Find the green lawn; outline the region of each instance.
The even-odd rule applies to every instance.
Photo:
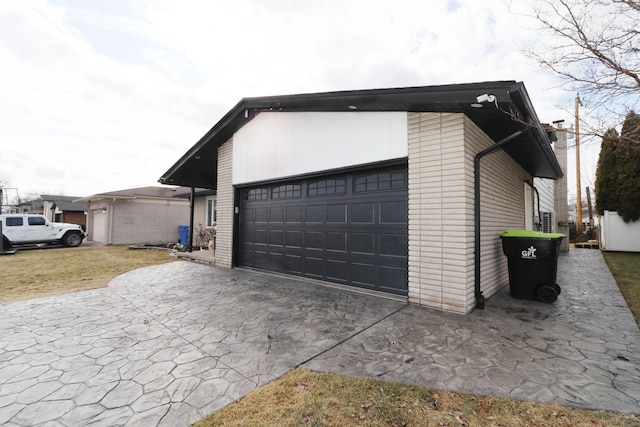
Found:
[[[640,328],[640,253],[612,252],[603,252],[604,258],[618,285],[637,323]]]
[[[4,302],[49,296],[58,294],[106,287],[111,279],[128,271],[147,266],[176,261],[167,252],[151,250],[131,250],[125,246],[81,246],[76,248],[52,247],[41,249],[18,250],[16,254],[0,257],[0,303]]]

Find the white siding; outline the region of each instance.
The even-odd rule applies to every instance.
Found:
[[[540,208],[540,213],[536,210],[538,209],[537,200],[535,207],[536,211],[534,211],[535,221],[542,228],[542,219],[541,214],[543,216],[545,212],[550,212],[555,219],[556,214],[555,209],[555,181],[550,179],[534,178],[533,182],[538,191],[540,203],[539,210]],[[548,231],[557,232],[557,226],[556,221],[553,221],[553,229]],[[541,228],[539,228],[540,231],[545,231]]]
[[[399,158],[407,157],[407,112],[304,112],[296,113],[262,112],[233,136],[233,185],[299,175],[311,172],[322,171]]]
[[[534,195],[534,191],[528,183],[524,183],[524,197],[525,219],[525,230],[535,230],[534,224],[540,219],[537,219],[538,215],[537,210],[537,199]],[[536,213],[534,214],[534,209]]]

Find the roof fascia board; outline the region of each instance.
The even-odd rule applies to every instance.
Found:
[[[541,178],[557,179],[562,178],[564,174],[551,147],[551,142],[547,133],[536,114],[529,96],[523,83],[520,82],[513,85],[510,92],[513,100],[521,111],[526,111],[528,115],[526,119],[535,132],[532,132],[533,140],[541,149],[547,161],[554,171],[555,176],[551,177],[547,176]]]
[[[484,93],[495,95],[499,105],[515,105],[522,121],[535,129],[535,136],[531,136],[543,151],[558,178],[563,175],[557,160],[550,147],[547,135],[539,121],[523,83],[512,81],[495,81],[489,82],[435,86],[345,91],[246,98],[241,100],[219,121],[158,180],[161,184],[177,185],[169,179],[200,151],[206,148],[213,139],[216,149],[230,139],[235,132],[263,111],[353,111],[349,106],[363,105],[362,111],[371,111],[371,105],[384,105],[387,112],[396,108],[403,111],[432,111],[437,112],[439,108],[410,108],[419,104],[432,106],[445,105],[469,105],[476,102],[476,97]],[[451,111],[450,107],[443,107],[442,111]]]

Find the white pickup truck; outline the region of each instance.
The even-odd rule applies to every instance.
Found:
[[[46,243],[51,244],[60,243],[65,246],[70,247],[78,247],[86,236],[80,225],[64,223],[59,223],[51,222],[42,215],[26,214],[0,214],[0,221],[2,233],[3,244],[5,251],[14,245]]]

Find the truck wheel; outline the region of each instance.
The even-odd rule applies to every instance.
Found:
[[[11,249],[11,243],[8,239],[8,238],[3,235],[2,237],[3,241],[3,249],[6,251],[10,249]]]
[[[80,233],[72,232],[67,232],[63,237],[61,241],[64,246],[69,247],[76,247],[80,245],[82,243],[83,237]]]

